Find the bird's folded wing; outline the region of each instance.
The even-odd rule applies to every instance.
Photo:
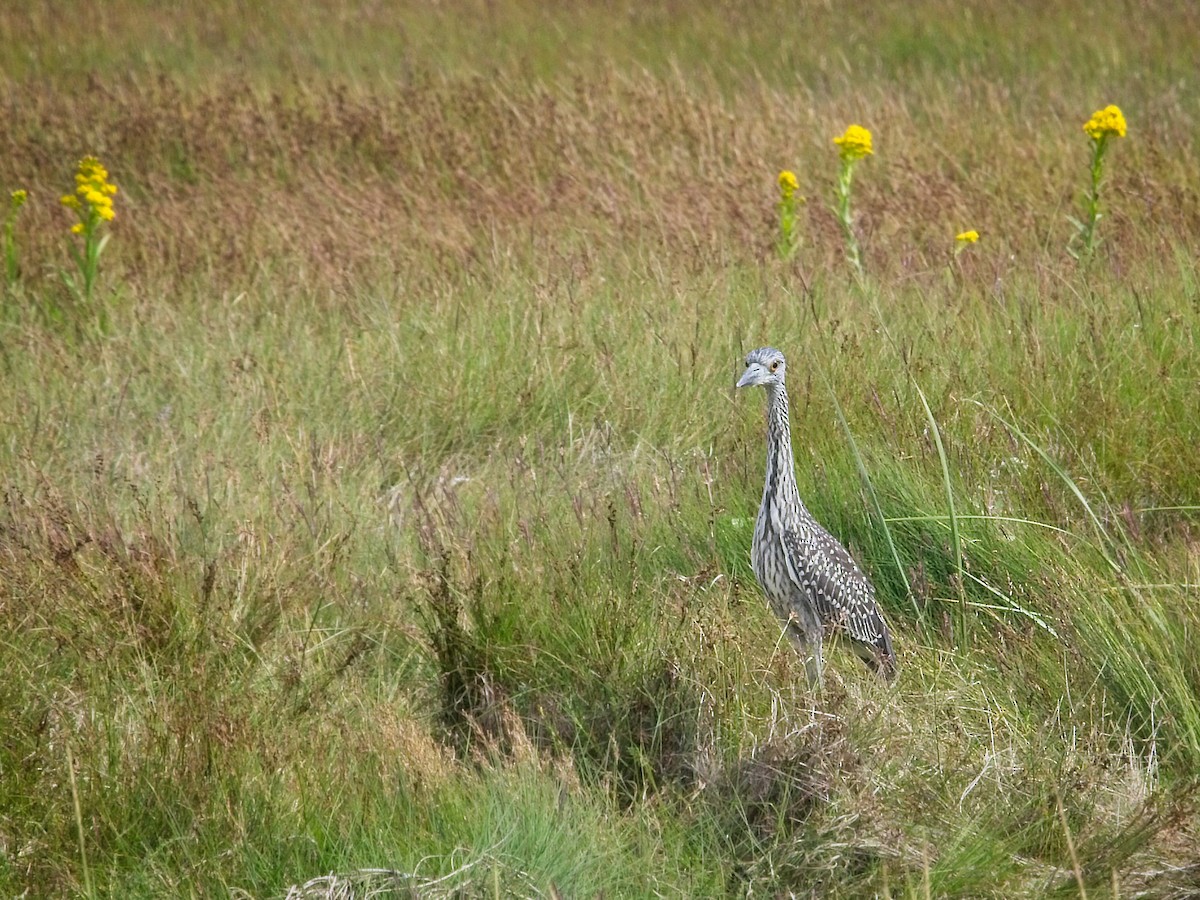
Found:
[[[825,530],[815,523],[798,527],[784,527],[780,537],[790,578],[815,606],[822,621],[827,627],[846,632],[851,638],[882,648],[888,641],[888,632],[874,599],[874,588],[845,548]]]

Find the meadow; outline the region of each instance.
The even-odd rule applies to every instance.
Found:
[[[305,2],[284,14],[222,0],[171,6],[111,0],[81,16],[66,0],[37,0],[0,9],[0,202],[21,189],[0,298],[0,897],[1200,897],[1200,85],[1200,8],[1186,2],[830,2]],[[787,354],[800,494],[871,575],[895,639],[901,673],[887,685],[835,647],[819,697],[764,601],[748,562],[765,461],[762,392],[733,393],[745,351],[769,343]],[[83,156],[96,155],[118,187],[91,295],[79,291],[74,213],[59,202]],[[1096,252],[1081,257],[1073,239],[1088,185],[1088,115],[1113,102],[1129,121],[1107,152]],[[864,274],[852,270],[834,205],[839,135],[853,122],[871,129],[875,152],[855,165],[853,209]],[[779,171],[798,176],[795,253],[779,253]]]

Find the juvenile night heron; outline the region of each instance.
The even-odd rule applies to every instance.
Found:
[[[769,347],[752,351],[745,359],[746,369],[736,387],[763,386],[767,389],[767,452],[765,485],[753,539],[751,565],[773,611],[784,621],[786,630],[804,658],[809,684],[820,686],[822,674],[822,644],[825,633],[845,635],[858,655],[875,670],[889,679],[895,675],[897,665],[889,631],[874,598],[874,588],[845,548],[807,510],[798,494],[790,434],[788,397],[785,386],[786,362],[781,351]]]

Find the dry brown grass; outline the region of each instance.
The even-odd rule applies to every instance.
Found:
[[[0,183],[30,188],[33,199],[21,221],[22,259],[31,278],[60,260],[65,217],[55,203],[78,156],[99,153],[123,189],[113,254],[133,290],[163,291],[165,284],[199,276],[217,290],[233,292],[263,272],[318,294],[384,276],[418,279],[459,270],[483,275],[510,257],[543,264],[565,256],[586,272],[600,259],[629,258],[629,265],[684,267],[769,258],[775,224],[773,178],[780,167],[796,168],[809,201],[803,211],[801,267],[808,274],[840,270],[841,238],[828,205],[835,165],[830,137],[853,119],[875,131],[877,152],[861,169],[855,203],[869,270],[888,280],[940,278],[956,230],[975,226],[985,235],[970,261],[976,276],[999,282],[1019,271],[1046,270],[1048,282],[1070,270],[1063,251],[1084,179],[1087,143],[1078,125],[1099,102],[1119,98],[1129,113],[1132,136],[1112,153],[1103,236],[1117,272],[1134,260],[1163,255],[1200,229],[1200,201],[1192,168],[1196,109],[1179,89],[1152,94],[1132,81],[1102,97],[1034,83],[1018,95],[970,72],[955,84],[922,75],[909,84],[863,88],[847,73],[822,90],[753,80],[732,90],[704,71],[631,72],[598,66],[540,82],[499,71],[447,79],[427,72],[397,82],[304,80],[270,86],[229,74],[194,85],[172,76],[92,76],[80,92],[38,82],[7,82],[0,89],[6,126],[0,138]]]

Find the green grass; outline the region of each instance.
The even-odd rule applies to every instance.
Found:
[[[15,231],[21,269],[0,310],[0,895],[169,896],[334,896],[339,884],[401,896],[1187,896],[1194,888],[1200,731],[1198,350],[1196,98],[1179,86],[1200,46],[1185,9],[1066,3],[1011,13],[939,2],[818,9],[562,5],[356,7],[328,1],[294,17],[264,17],[209,3],[164,20],[138,2],[107,3],[71,46],[56,37],[59,3],[0,12],[0,187],[31,190]],[[762,480],[762,397],[732,392],[744,351],[769,342],[787,352],[801,495],[871,574],[895,637],[902,673],[889,687],[835,647],[819,701],[756,587],[747,559]],[[96,294],[109,315],[105,331],[64,290],[66,214],[56,206],[79,156],[99,154],[122,191]],[[1131,133],[1111,149],[1097,258],[1080,268],[1064,250],[1086,179],[1085,117],[1108,101],[1123,105]],[[833,137],[853,120],[873,128],[877,150],[855,177],[867,281],[850,280],[832,211]],[[775,174],[795,167],[807,202],[795,264],[774,259]],[[952,263],[953,234],[977,226],[983,240]]]

